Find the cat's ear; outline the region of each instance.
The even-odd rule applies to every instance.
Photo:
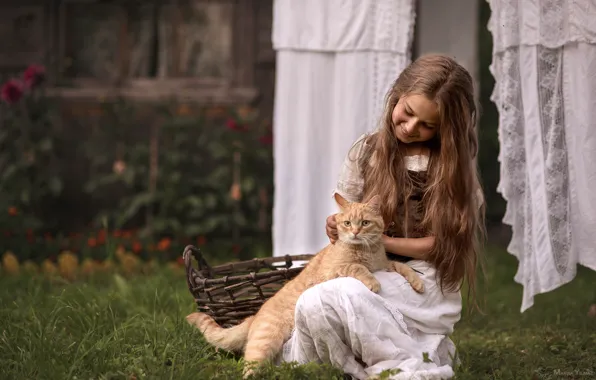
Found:
[[[348,207],[350,203],[350,202],[343,197],[338,193],[336,193],[335,192],[334,197],[338,205],[342,210]]]
[[[378,195],[374,195],[366,204],[366,206],[376,212],[380,212],[381,200],[380,196]]]

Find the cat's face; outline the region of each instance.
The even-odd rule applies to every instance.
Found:
[[[378,197],[373,197],[368,203],[349,203],[338,194],[336,194],[336,200],[342,211],[336,215],[336,221],[339,238],[343,243],[358,245],[362,244],[366,245],[377,244],[381,239],[384,228],[384,222],[379,210]]]

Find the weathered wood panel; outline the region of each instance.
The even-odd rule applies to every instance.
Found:
[[[45,39],[45,34],[47,26],[47,22],[45,18],[45,9],[43,5],[11,6],[3,4],[0,7],[0,68],[5,69],[24,66],[34,62],[43,62],[45,57],[45,51],[47,43]]]
[[[230,78],[232,74],[232,52],[233,32],[232,28],[233,2],[209,2],[195,1],[188,4],[176,5],[168,5],[161,7],[159,21],[159,64],[158,77],[191,77]]]
[[[15,0],[4,0],[0,6],[0,79],[17,72],[32,63],[44,63],[48,69],[48,78],[53,87],[48,93],[69,98],[98,99],[122,97],[143,101],[158,101],[175,98],[186,101],[225,104],[253,103],[257,100],[272,103],[275,55],[271,46],[272,0],[183,0],[167,2],[112,0],[24,0],[20,3]],[[188,78],[185,87],[175,78]]]
[[[234,70],[235,74],[233,84],[241,86],[255,86],[255,80],[256,46],[257,30],[256,17],[257,5],[256,0],[235,0],[233,24],[234,32],[234,45],[233,50]]]

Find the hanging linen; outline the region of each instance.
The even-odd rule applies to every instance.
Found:
[[[391,84],[408,63],[414,23],[414,0],[275,0],[272,38],[276,56],[276,81],[274,107],[274,172],[273,239],[274,255],[315,253],[329,243],[324,230],[326,217],[338,211],[331,194],[336,185],[341,165],[351,145],[364,133],[376,128],[382,109],[385,95]]]
[[[596,164],[596,47],[596,2],[588,0],[563,1],[557,0],[488,0],[492,13],[488,27],[493,36],[493,59],[490,69],[496,81],[492,99],[499,111],[500,172],[501,178],[497,189],[508,203],[503,221],[512,227],[512,239],[507,250],[517,258],[520,263],[514,280],[524,286],[521,313],[532,306],[535,295],[547,292],[569,282],[575,277],[578,263],[596,271]]]

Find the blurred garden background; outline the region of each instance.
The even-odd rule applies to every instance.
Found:
[[[12,252],[20,263],[51,266],[62,252],[71,252],[80,261],[103,261],[119,248],[142,260],[176,260],[187,243],[203,247],[205,252],[234,260],[271,255],[271,215],[273,194],[272,121],[275,57],[271,44],[272,0],[257,1],[175,2],[95,1],[33,1],[29,4],[2,5],[0,40],[0,78],[3,86],[0,108],[0,252]],[[481,148],[479,161],[487,198],[489,226],[499,231],[504,205],[496,190],[499,175],[497,130],[498,114],[489,99],[494,81],[488,70],[491,57],[491,37],[485,27],[490,10],[483,2],[478,14],[478,78],[483,115],[479,125]]]
[[[223,2],[113,2],[40,1],[27,7],[15,2],[13,6],[1,5],[0,64],[2,83],[2,101],[0,107],[0,251],[9,252],[28,266],[57,263],[60,253],[70,252],[81,261],[104,261],[119,249],[142,260],[172,261],[180,257],[184,245],[192,244],[231,258],[246,258],[270,252],[272,178],[273,174],[271,117],[274,58],[270,37],[272,1],[251,5],[252,20],[237,16],[245,3]],[[241,33],[252,27],[253,38]]]

